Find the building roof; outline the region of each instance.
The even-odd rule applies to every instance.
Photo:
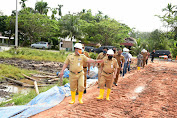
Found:
[[[137,40],[131,37],[126,38],[125,39],[124,38],[125,42],[120,44],[120,45],[131,46],[132,46],[138,42],[135,41]]]
[[[9,37],[0,36],[0,39],[9,39]],[[14,37],[11,37],[11,39],[14,39]]]

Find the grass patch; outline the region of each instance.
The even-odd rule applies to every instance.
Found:
[[[22,48],[14,49],[15,48],[11,49],[8,51],[0,52],[0,58],[17,58],[29,60],[47,61],[53,61],[60,62],[64,62],[69,53],[72,53],[70,52],[66,53],[66,51],[51,52],[46,50],[31,49],[29,48]]]
[[[13,78],[17,79],[15,80],[23,79],[24,77],[22,74],[28,75],[29,77],[29,73],[37,73],[37,71],[24,69],[21,69],[17,67],[11,65],[1,64],[0,65],[0,81],[1,81],[3,77],[2,76]]]

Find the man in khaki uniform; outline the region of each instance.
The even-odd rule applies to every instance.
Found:
[[[90,63],[88,63],[84,62],[83,66],[84,70],[84,86],[85,88],[84,93],[86,93],[86,88],[87,74],[87,66],[88,68],[88,76],[90,72]],[[83,53],[86,57],[90,58],[89,53],[83,50],[85,49],[84,44],[82,44],[82,55]]]
[[[110,100],[109,97],[109,93],[110,95],[112,85],[114,80],[115,77],[116,79],[117,69],[118,68],[119,68],[117,61],[115,58],[113,58],[114,53],[112,49],[111,49],[107,51],[107,56],[103,58],[103,63],[101,65],[101,72],[102,70],[100,81],[100,93],[99,97],[96,98],[99,99],[103,99],[104,91],[105,84],[106,84],[107,90],[106,100]]]
[[[118,70],[117,71],[116,78],[114,80],[114,85],[117,86],[117,82],[119,77],[120,71],[121,69],[122,71],[123,64],[122,66],[120,65],[124,63],[124,57],[125,56],[121,55],[122,51],[120,48],[118,51],[118,53],[114,54],[114,58],[116,59],[119,66]]]
[[[77,43],[74,45],[75,53],[68,55],[64,63],[64,65],[60,73],[60,78],[62,78],[62,77],[64,73],[63,73],[65,69],[68,65],[70,65],[69,69],[70,71],[69,78],[70,86],[72,101],[69,103],[71,104],[75,103],[75,96],[77,87],[78,85],[79,97],[78,99],[80,104],[83,104],[82,97],[84,89],[84,78],[83,65],[85,62],[92,63],[100,63],[104,61],[100,60],[94,60],[86,57],[86,56],[82,54],[82,45],[81,43]]]
[[[146,62],[147,52],[144,48],[141,52],[141,53],[143,56],[143,69],[144,67]]]
[[[108,49],[105,47],[103,48],[103,52],[99,53],[99,54],[96,59],[103,59],[106,55]],[[100,83],[101,71],[101,65],[99,64],[97,65],[98,69],[98,89],[100,87]]]

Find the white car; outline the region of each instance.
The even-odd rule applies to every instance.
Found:
[[[46,49],[50,49],[51,47],[48,42],[36,42],[38,43],[31,44],[31,48],[37,48]]]

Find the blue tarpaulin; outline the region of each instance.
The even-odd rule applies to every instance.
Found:
[[[54,87],[45,92],[41,93],[29,102],[28,104],[19,106],[1,107],[0,110],[0,118],[6,118],[10,117],[15,118],[24,118],[29,117],[36,114],[51,108],[55,106],[61,102],[65,97],[66,96],[70,96],[70,84],[68,83],[63,86],[59,87],[58,86],[54,86]],[[98,80],[96,79],[88,79],[87,81],[87,85],[95,83]],[[98,73],[97,74],[98,69],[94,70],[96,68],[91,67],[91,71],[95,71],[96,72],[92,74],[95,76],[91,77],[92,78],[96,78],[95,74],[97,75]],[[64,73],[68,73],[64,76],[68,76],[69,78],[69,72],[68,71]]]

